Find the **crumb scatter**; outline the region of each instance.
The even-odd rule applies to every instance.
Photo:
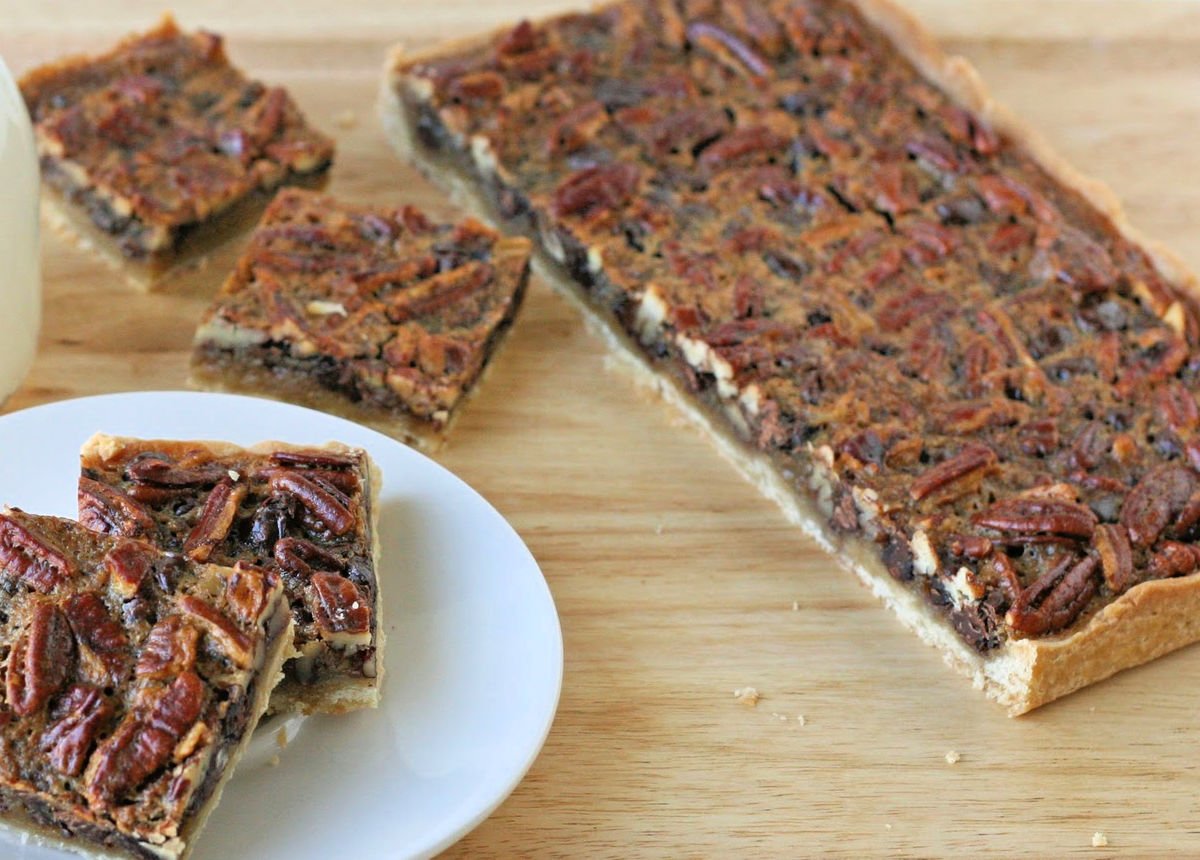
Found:
[[[749,707],[755,707],[761,697],[756,688],[750,686],[738,688],[733,691],[733,696],[741,703]]]

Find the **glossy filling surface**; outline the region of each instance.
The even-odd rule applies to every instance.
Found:
[[[872,543],[891,574],[927,598],[970,646],[986,654],[1010,640],[1067,633],[1140,581],[1194,572],[1200,507],[1196,339],[1199,332],[1195,304],[1080,195],[1051,178],[1028,152],[958,105],[925,78],[848,3],[626,3],[533,25],[526,22],[482,45],[404,65],[395,81],[417,143],[468,170],[498,217],[532,232],[600,308],[750,446],[768,455],[800,494],[813,499],[833,530]]]

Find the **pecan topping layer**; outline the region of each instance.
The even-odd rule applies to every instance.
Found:
[[[888,571],[931,603],[971,646],[985,652],[1015,638],[1070,634],[1105,605],[1151,578],[1193,575],[1200,529],[1200,307],[1147,253],[1077,192],[1059,183],[1021,146],[932,84],[850,2],[824,0],[702,4],[630,0],[600,10],[520,26],[486,44],[410,63],[398,69],[397,88],[422,147],[453,160],[510,226],[530,231],[597,309],[642,347],[647,359],[819,504],[833,530],[876,544]],[[513,65],[513,57],[558,59]]]
[[[256,449],[210,448],[204,443],[111,439],[95,448],[105,455],[85,452],[82,479],[131,495],[134,488],[154,485],[162,494],[142,502],[153,521],[151,532],[162,549],[235,569],[221,590],[220,609],[204,594],[180,595],[172,614],[159,619],[150,632],[135,669],[136,678],[163,680],[194,665],[198,652],[222,655],[237,667],[254,660],[254,644],[239,631],[256,616],[273,589],[282,583],[292,609],[296,649],[307,656],[303,667],[293,663],[286,666],[285,693],[303,698],[303,685],[336,677],[352,683],[377,676],[373,656],[376,622],[376,594],[370,502],[371,488],[370,467],[365,452],[340,446],[317,448],[265,444]],[[151,580],[171,589],[171,573],[159,563],[152,570],[138,555],[139,541],[129,541],[112,551],[110,589],[124,597],[133,596]],[[382,233],[384,225],[372,225],[371,229]],[[417,230],[434,229],[417,222]]]
[[[39,602],[32,605],[26,631],[13,645],[8,658],[5,686],[6,700],[10,708],[19,716],[27,716],[41,709],[66,681],[70,674],[75,650],[70,628],[62,612],[52,604]]]
[[[260,683],[275,683],[262,676],[262,660],[227,658],[225,649],[255,656],[284,649],[286,611],[278,578],[188,562],[181,556],[168,556],[141,540],[91,531],[72,521],[9,510],[0,513],[0,532],[22,535],[22,547],[47,547],[72,573],[44,593],[37,578],[11,577],[0,595],[0,653],[5,653],[0,745],[5,750],[0,786],[11,801],[35,809],[73,837],[141,851],[144,844],[159,845],[187,830],[192,817],[222,782],[229,749],[253,727]],[[205,617],[194,626],[189,620],[197,609]],[[214,641],[201,649],[201,629]]]

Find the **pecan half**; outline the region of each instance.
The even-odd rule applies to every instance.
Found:
[[[1131,548],[1125,527],[1113,524],[1101,524],[1096,527],[1093,539],[1093,544],[1099,556],[1104,579],[1109,589],[1114,595],[1122,593],[1135,583]]]
[[[358,463],[354,457],[322,451],[277,451],[271,454],[271,460],[281,466],[337,470],[351,469]]]
[[[98,734],[103,731],[114,712],[113,705],[105,699],[99,688],[89,684],[74,684],[68,688],[51,709],[51,717],[53,721],[43,733],[40,740],[40,747],[53,767],[68,776],[77,776],[83,769]]]
[[[1061,630],[1071,624],[1079,615],[1091,599],[1097,587],[1095,575],[1097,564],[1095,558],[1088,556],[1081,559],[1070,554],[1020,593],[1006,614],[1005,621],[1015,631],[1031,636],[1036,636]]]
[[[242,669],[249,668],[254,657],[252,640],[227,617],[216,608],[202,600],[191,595],[187,595],[179,599],[179,606],[185,613],[197,622],[218,645],[235,665]]]
[[[638,166],[627,163],[620,163],[588,167],[571,174],[555,189],[551,205],[555,217],[576,216],[585,217],[620,208],[631,198],[638,185],[640,174]]]
[[[1097,517],[1089,508],[1081,504],[1049,499],[1025,498],[1012,498],[999,501],[972,516],[972,521],[975,525],[1003,532],[1014,532],[1020,534],[1039,534],[1046,533],[1087,539],[1091,538],[1097,523]]]
[[[28,716],[39,710],[65,683],[73,667],[74,641],[67,620],[54,605],[38,602],[32,607],[27,628],[13,646],[9,654],[5,684],[6,698],[10,708],[20,716]]]
[[[1193,546],[1175,541],[1164,541],[1150,558],[1147,565],[1147,570],[1153,578],[1166,578],[1186,575],[1192,573],[1200,562],[1197,556],[1197,551]]]
[[[342,501],[336,498],[333,494],[297,472],[279,471],[271,476],[270,485],[273,492],[291,495],[296,498],[305,509],[335,535],[343,535],[355,527],[355,517]]]
[[[969,444],[956,454],[928,469],[912,481],[909,492],[914,501],[920,501],[938,490],[976,471],[990,466],[996,462],[995,452],[984,444]]]
[[[0,516],[0,565],[7,574],[26,583],[39,592],[48,593],[56,586],[69,580],[75,575],[75,567],[66,557],[48,545],[23,526],[8,517]]]
[[[147,717],[147,724],[152,728],[165,732],[175,738],[181,737],[199,718],[204,706],[206,689],[203,682],[193,671],[187,671],[180,674],[155,702]]]
[[[704,149],[698,160],[700,165],[712,169],[719,169],[747,156],[767,154],[780,151],[786,148],[788,141],[761,124],[733,130]]]
[[[278,541],[274,548],[274,557],[277,564],[285,571],[304,577],[310,577],[314,570],[341,571],[344,566],[340,559],[308,540],[288,537]]]
[[[586,146],[603,128],[610,120],[603,105],[598,101],[592,100],[572,108],[558,120],[550,130],[545,148],[547,155],[552,157],[562,153],[572,153]]]
[[[131,597],[138,592],[144,579],[151,569],[153,558],[153,549],[140,541],[129,540],[120,542],[104,556],[103,563],[109,574],[110,586],[123,597]]]
[[[1195,489],[1196,482],[1192,472],[1181,466],[1166,464],[1147,473],[1129,493],[1121,509],[1120,522],[1128,529],[1130,538],[1135,547],[1146,547],[1155,543],[1171,521],[1184,507]]]
[[[354,583],[338,574],[319,571],[312,575],[309,587],[306,591],[307,603],[323,639],[335,645],[364,645],[370,642],[371,608]]]
[[[248,491],[247,485],[243,483],[235,484],[228,475],[213,487],[208,496],[195,524],[184,543],[183,550],[192,559],[203,562],[209,559],[213,551],[227,536],[236,516],[238,508]]]
[[[90,680],[102,686],[116,685],[124,675],[128,659],[128,640],[122,626],[114,620],[103,600],[94,593],[86,592],[69,597],[63,608],[79,647],[79,659],[85,673]]]
[[[103,809],[117,801],[152,775],[168,761],[179,737],[197,721],[203,709],[205,698],[204,684],[193,672],[185,672],[161,692],[145,714],[134,712],[128,713],[111,737],[102,743],[92,756],[87,769],[85,795],[93,808]]]
[[[102,533],[134,537],[153,533],[156,524],[149,512],[138,502],[120,490],[81,476],[77,491],[79,522],[91,530]]]
[[[1158,393],[1159,412],[1166,424],[1178,435],[1183,437],[1195,430],[1200,421],[1200,411],[1193,396],[1182,383],[1171,381],[1162,387]]]
[[[195,664],[200,631],[179,615],[171,615],[158,621],[150,631],[144,643],[136,665],[136,676],[140,679],[166,679],[191,670]]]
[[[137,482],[173,488],[197,487],[215,483],[228,475],[225,469],[213,464],[192,468],[185,468],[160,455],[147,455],[131,462],[125,467],[125,475],[127,479]]]
[[[716,25],[703,21],[696,21],[689,24],[686,29],[687,38],[694,46],[707,51],[728,68],[738,73],[747,73],[756,78],[770,77],[771,67],[763,57],[737,37]]]
[[[238,562],[233,572],[227,577],[225,592],[226,601],[236,618],[248,627],[256,624],[267,602],[268,584],[267,577],[264,571],[243,562]],[[272,574],[277,582],[278,575]]]

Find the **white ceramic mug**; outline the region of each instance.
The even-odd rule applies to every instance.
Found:
[[[0,404],[16,390],[29,370],[34,357],[41,317],[41,293],[38,208],[39,192],[39,172],[31,125],[24,103],[4,61],[0,57]]]

